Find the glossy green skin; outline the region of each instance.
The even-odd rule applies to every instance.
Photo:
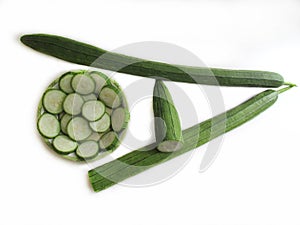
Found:
[[[161,80],[156,80],[153,93],[153,107],[154,117],[158,119],[155,120],[155,129],[156,141],[162,142],[165,141],[172,141],[183,142],[182,132],[181,125],[178,113],[174,105],[172,97],[167,88]]]
[[[22,43],[38,51],[61,59],[66,61],[88,66],[91,66],[108,70],[145,77],[154,78],[158,78],[172,81],[203,84],[209,85],[232,86],[257,87],[280,87],[284,82],[283,77],[277,73],[264,71],[237,70],[233,70],[213,68],[195,67],[179,65],[173,65],[165,63],[141,59],[107,51],[90,45],[66,38],[58,36],[43,34],[35,34],[31,35],[26,35],[21,37]]]
[[[273,90],[267,90],[253,97],[247,101],[228,111],[189,128],[183,131],[184,146],[178,151],[170,153],[164,153],[159,151],[155,148],[155,144],[152,144],[139,149],[123,156],[115,160],[89,171],[89,179],[94,191],[98,192],[107,188],[130,177],[140,173],[148,169],[178,156],[198,147],[223,134],[230,131],[254,118],[256,116],[264,111],[276,102],[278,96],[278,92]]]

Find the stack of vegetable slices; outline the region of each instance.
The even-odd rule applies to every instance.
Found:
[[[49,85],[40,102],[38,110],[38,120],[37,125],[39,132],[43,137],[47,145],[65,158],[75,161],[90,160],[98,159],[115,150],[120,145],[120,140],[125,132],[130,117],[126,100],[124,95],[120,87],[117,82],[109,78],[103,73],[96,71],[87,71],[82,70],[78,71],[71,71],[66,73]]]

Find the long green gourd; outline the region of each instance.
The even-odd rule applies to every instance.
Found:
[[[292,86],[287,87],[277,91],[273,90],[267,90],[253,97],[236,107],[228,111],[189,128],[183,131],[184,144],[181,150],[170,153],[164,153],[157,150],[153,144],[144,147],[134,151],[108,163],[91,170],[88,173],[90,182],[95,192],[98,192],[108,188],[130,177],[140,173],[150,168],[167,161],[198,147],[223,134],[230,131],[239,126],[245,123],[264,111],[276,102],[279,94],[291,88]]]
[[[172,152],[178,150],[182,147],[183,143],[182,131],[179,116],[167,87],[165,85],[162,80],[156,80],[153,92],[153,111],[155,119],[155,131],[156,141],[158,144],[157,149],[163,152]]]
[[[284,80],[282,76],[274,72],[242,70],[233,70],[213,68],[197,67],[170,64],[142,59],[111,52],[83,43],[70,39],[58,36],[43,34],[33,34],[31,35],[25,35],[21,37],[22,43],[38,51],[58,58],[66,61],[83,65],[95,67],[113,71],[145,77],[158,78],[172,81],[203,84],[209,85],[232,86],[257,87],[278,87],[284,84]]]

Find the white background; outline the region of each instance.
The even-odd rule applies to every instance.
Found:
[[[152,1],[141,0],[81,1],[54,0],[48,1],[33,1],[0,0],[0,23],[1,27],[0,40],[1,80],[0,96],[1,100],[0,135],[1,139],[0,178],[0,224],[48,225],[53,224],[128,224],[132,225],[174,224],[299,224],[300,188],[299,178],[300,168],[299,135],[299,87],[281,95],[277,103],[257,118],[226,135],[219,156],[212,166],[204,173],[199,173],[199,166],[205,150],[205,146],[198,149],[187,166],[174,177],[157,185],[139,188],[126,187],[118,185],[96,194],[90,188],[87,179],[88,165],[78,165],[59,158],[44,147],[36,131],[35,113],[39,99],[45,88],[53,79],[66,70],[77,69],[83,67],[55,59],[32,51],[21,44],[18,40],[21,34],[32,33],[51,33],[69,37],[96,45],[106,49],[114,49],[127,44],[142,41],[162,41],[178,45],[194,53],[208,65],[216,67],[267,70],[278,72],[288,81],[300,84],[299,64],[300,60],[300,2],[295,0],[275,1],[228,1],[215,0],[197,1],[162,0]],[[262,90],[245,88],[221,88],[228,109]],[[136,133],[143,133],[143,127],[138,123],[143,107],[135,114],[129,129]],[[205,100],[200,101],[194,96],[195,104],[207,114],[198,117],[209,117],[209,106]],[[126,83],[126,75],[117,80],[122,84]],[[149,176],[150,171],[138,176]],[[118,151],[126,151],[122,146]]]

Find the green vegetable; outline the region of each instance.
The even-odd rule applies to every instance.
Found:
[[[77,142],[74,141],[69,138],[68,136],[64,135],[58,135],[60,136],[55,137],[53,141],[53,145],[57,152],[61,154],[67,154],[71,153],[75,151],[78,145]]]
[[[95,141],[87,141],[82,143],[77,147],[76,154],[79,158],[84,159],[90,159],[95,158],[98,154],[99,150],[99,146],[97,142]]]
[[[90,126],[93,131],[102,133],[107,131],[109,128],[111,124],[110,116],[106,113],[104,113],[104,114],[99,120],[92,122],[89,123]]]
[[[77,115],[81,113],[81,110],[84,103],[84,99],[79,94],[75,93],[70,93],[65,99],[63,103],[63,108],[65,112],[71,115]]]
[[[107,51],[93,46],[63,37],[45,34],[33,34],[31,35],[25,35],[21,37],[21,42],[26,45],[38,51],[61,59],[70,62],[119,72],[123,73],[152,78],[157,78],[180,82],[195,83],[211,85],[232,86],[259,87],[278,87],[284,84],[283,76],[273,72],[241,70],[233,70],[213,68],[195,67],[179,65],[172,65],[165,63],[158,62],[141,59]]]
[[[82,108],[82,114],[86,119],[90,121],[94,121],[98,120],[102,117],[105,112],[105,105],[100,101],[96,100],[93,100],[85,102]]]
[[[93,79],[89,76],[84,74],[78,74],[74,76],[71,82],[71,85],[72,87],[75,91],[76,92],[83,95],[87,95],[92,93],[95,89],[95,83]]]
[[[63,92],[59,90],[49,90],[47,91],[46,91],[43,97],[43,105],[45,109],[46,110],[50,113],[54,114],[58,114],[62,112],[63,110],[63,101],[65,100],[66,96],[67,95]]]
[[[48,113],[44,113],[43,116],[42,114],[38,120],[38,129],[41,135],[47,138],[53,138],[57,136],[60,132],[60,124],[56,116],[53,115]]]
[[[155,120],[155,129],[156,141],[158,145],[157,149],[162,152],[172,152],[180,149],[183,145],[183,141],[181,125],[178,113],[174,105],[172,97],[167,88],[162,81],[156,80],[153,93],[153,109]]]
[[[230,131],[252,119],[256,116],[264,111],[276,102],[279,93],[281,93],[291,88],[291,86],[278,91],[270,90],[265,91],[255,96],[236,107],[228,111],[187,129],[183,131],[183,135],[184,143],[182,148],[178,151],[167,153],[161,152],[156,149],[154,144],[149,145],[132,152],[94,169],[89,171],[89,179],[94,191],[98,192],[139,173],[166,161],[170,160],[178,156],[198,147],[223,134]]]
[[[92,131],[89,125],[88,121],[81,117],[73,117],[68,124],[67,128],[67,132],[70,138],[76,141],[81,141],[89,137],[92,133]]]
[[[120,144],[118,137],[118,136],[115,132],[111,131],[103,135],[100,139],[99,143],[100,149],[105,150],[110,150],[115,148],[119,146]]]
[[[130,114],[129,114],[128,110],[122,107],[119,107],[112,112],[111,117],[111,121],[112,127],[115,132],[119,132],[125,128],[127,127],[128,122],[130,118]]]
[[[45,142],[48,146],[63,157],[74,161],[91,160],[100,159],[113,151],[118,147],[118,143],[122,136],[125,132],[128,123],[122,123],[120,133],[117,134],[117,142],[113,139],[111,143],[110,135],[103,139],[108,146],[107,150],[99,151],[100,138],[110,131],[111,123],[111,109],[98,100],[95,90],[98,88],[98,90],[105,86],[113,86],[113,90],[118,94],[118,100],[122,99],[119,106],[127,110],[127,103],[119,85],[114,81],[110,79],[105,75],[99,72],[79,70],[77,71],[69,71],[51,83],[43,95],[38,107],[38,118],[37,127]],[[110,106],[114,105],[112,101]],[[107,110],[110,114],[106,113]]]
[[[106,104],[104,105],[106,105],[111,108],[116,108],[120,106],[121,102],[120,93],[120,89],[114,86],[110,85],[111,86],[105,86],[101,91],[99,97],[100,100]]]

